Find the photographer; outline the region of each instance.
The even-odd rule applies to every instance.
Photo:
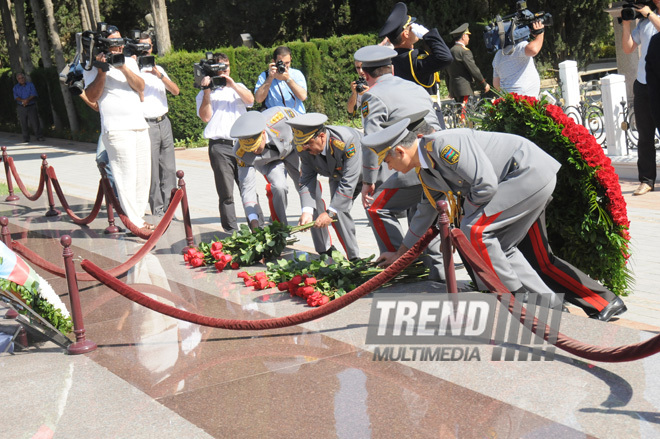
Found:
[[[540,20],[535,20],[531,25],[531,35],[535,37],[530,41],[512,42],[514,46],[504,46],[497,51],[493,61],[493,86],[497,89],[510,93],[514,93],[538,98],[540,91],[540,77],[532,59],[541,51],[544,39],[544,23]]]
[[[353,116],[355,115],[357,108],[361,102],[361,97],[369,88],[364,77],[364,73],[362,69],[362,62],[358,61],[354,62],[356,72],[359,76],[359,80],[351,82],[351,88],[352,92],[346,106],[348,113]]]
[[[234,183],[239,184],[236,158],[233,153],[233,146],[234,142],[229,132],[235,121],[253,105],[254,99],[253,95],[243,84],[235,82],[231,77],[231,69],[227,55],[223,53],[215,53],[213,59],[220,69],[213,74],[225,79],[227,85],[213,88],[210,87],[212,80],[210,76],[205,76],[201,82],[202,89],[196,96],[197,114],[207,125],[204,131],[204,138],[209,139],[209,157],[214,175],[216,190],[219,197],[219,208],[222,227],[227,233],[238,229],[233,196],[234,188]]]
[[[153,67],[143,67],[140,71],[141,75],[145,82],[143,109],[144,118],[149,125],[149,134],[151,145],[151,180],[149,196],[149,203],[152,215],[163,216],[164,210],[169,204],[172,189],[176,189],[176,170],[173,135],[170,121],[167,116],[168,106],[166,93],[169,92],[176,96],[179,94],[179,88],[169,77],[161,66],[153,65]],[[150,48],[141,56],[151,56],[153,50],[151,36],[146,33],[141,33],[139,43],[148,44]]]
[[[255,98],[258,103],[264,102],[266,108],[277,106],[282,106],[291,108],[302,114],[306,112],[303,102],[307,99],[307,86],[305,78],[302,72],[296,69],[291,68],[291,50],[285,46],[281,46],[275,49],[272,59],[267,71],[262,72],[258,78],[255,88]]]
[[[638,15],[642,17],[635,29],[631,32],[631,20],[622,20],[622,48],[625,53],[632,53],[640,45],[641,51],[638,64],[637,76],[633,86],[634,101],[633,106],[638,135],[638,158],[637,162],[638,176],[640,183],[632,195],[643,195],[653,190],[656,178],[656,153],[654,144],[655,126],[651,111],[651,102],[648,90],[646,76],[646,57],[650,40],[660,29],[660,19],[654,11],[660,6],[660,0],[654,0],[652,7],[648,5],[635,4],[634,7]]]
[[[129,56],[122,61],[110,66],[105,59],[119,55],[119,59],[123,58],[123,39],[115,26],[109,26],[102,33],[103,38],[107,38],[111,43],[106,51],[96,54],[92,69],[83,71],[86,96],[91,104],[97,103],[101,117],[101,125],[104,131],[102,140],[107,149],[109,161],[113,174],[119,199],[122,207],[131,222],[147,231],[155,228],[152,224],[146,223],[143,219],[147,204],[149,192],[151,159],[150,154],[149,127],[143,117],[140,96],[144,91],[144,81],[139,74],[137,62]]]

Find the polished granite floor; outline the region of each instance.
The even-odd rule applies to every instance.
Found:
[[[371,295],[328,317],[297,326],[260,332],[214,329],[176,320],[147,310],[95,282],[79,282],[87,337],[99,345],[98,350],[82,356],[66,356],[61,349],[49,344],[0,359],[5,385],[3,404],[13,415],[0,422],[3,437],[77,437],[123,438],[152,437],[338,437],[342,438],[457,437],[519,438],[524,437],[660,437],[660,421],[660,356],[625,364],[589,363],[559,351],[553,361],[530,362],[489,362],[491,346],[481,346],[481,362],[373,361],[373,346],[365,343]],[[186,245],[182,222],[174,221],[155,249],[121,279],[180,309],[212,317],[254,319],[286,315],[310,309],[300,300],[272,290],[256,292],[243,287],[235,272],[185,268],[179,251]],[[12,236],[50,261],[61,265],[60,236],[72,235],[75,258],[86,258],[108,270],[134,254],[145,241],[127,235],[105,236],[103,215],[88,227],[78,227],[65,217],[45,218],[46,201],[28,202],[22,196],[20,201],[0,203],[0,215],[10,216]],[[637,342],[655,334],[568,315],[562,317],[561,331],[584,342],[609,346]],[[441,293],[445,289],[432,281],[391,287],[373,294],[418,291]],[[195,225],[196,241],[223,235],[214,229]],[[39,270],[63,296],[67,300],[65,281]],[[83,216],[91,207],[88,202],[76,199],[72,208]]]

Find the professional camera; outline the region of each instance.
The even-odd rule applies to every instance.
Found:
[[[206,52],[206,59],[201,59],[199,63],[195,63],[193,67],[194,79],[194,87],[201,89],[208,88],[214,90],[220,87],[226,86],[226,78],[218,75],[227,70],[227,65],[223,63],[215,63],[212,52]],[[202,80],[207,76],[211,77],[211,84],[205,87],[201,85]]]
[[[77,47],[77,51],[73,61],[62,70],[59,75],[60,81],[67,85],[70,93],[73,95],[80,95],[84,89],[83,68],[80,61],[82,46],[82,33],[76,33],[75,35]]]
[[[282,60],[278,60],[275,64],[277,71],[277,73],[282,74],[284,74],[286,71],[286,67],[283,61]]]
[[[641,8],[648,5],[651,10],[656,10],[655,5],[652,1],[646,0],[635,0],[627,3],[622,6],[621,15],[619,19],[619,23],[622,21],[630,21],[635,20],[640,18],[644,18],[638,11],[636,7]]]
[[[146,43],[140,43],[142,32],[139,30],[131,30],[129,36],[126,40],[126,44],[124,48],[124,56],[131,56],[135,55],[137,58],[137,62],[140,69],[147,68],[151,68],[155,67],[155,60],[154,56],[148,54],[152,44]]]
[[[108,36],[118,30],[115,26],[108,25],[103,22],[98,22],[96,32],[88,30],[83,32],[81,36],[82,49],[81,52],[81,62],[84,69],[89,71],[95,66],[103,69],[107,69],[107,64],[118,67],[124,64],[124,53],[112,53],[110,49],[116,47],[122,47],[126,44],[124,38],[108,38]],[[96,61],[96,56],[101,53],[105,54],[106,63],[100,63]]]
[[[368,84],[365,78],[361,76],[355,81],[356,85],[356,91],[357,93],[361,93],[365,91],[368,86]]]
[[[498,16],[484,29],[484,39],[487,50],[492,53],[501,48],[512,46],[521,41],[528,39],[530,35],[536,35],[541,32],[536,32],[531,29],[532,24],[538,20],[546,26],[552,26],[552,15],[544,12],[533,13],[527,9],[527,2],[522,0],[516,3],[516,12],[512,14],[502,17]]]

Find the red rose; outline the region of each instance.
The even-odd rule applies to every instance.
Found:
[[[297,285],[301,283],[303,281],[303,277],[300,275],[295,275],[290,281],[290,283],[293,283]]]
[[[248,273],[246,271],[242,271],[237,274],[237,277],[241,278],[246,279],[250,277]]]
[[[222,251],[218,250],[211,250],[211,254],[214,259],[217,260],[221,260],[221,258],[224,254]]]
[[[329,296],[323,295],[319,304],[319,306],[328,303],[330,300]]]
[[[255,279],[258,280],[263,278],[266,279],[267,277],[266,273],[264,272],[257,272],[254,276]]]
[[[221,251],[223,247],[223,246],[222,242],[218,241],[216,241],[212,243],[211,247],[211,251]]]
[[[232,258],[232,256],[227,254],[223,254],[221,258],[222,261],[227,264],[227,263],[231,262]]]
[[[190,260],[190,265],[191,263],[192,267],[199,267],[205,264],[203,258],[201,258],[195,257]]]
[[[299,294],[306,298],[314,294],[315,292],[313,287],[311,286],[306,286],[298,289]]]
[[[288,291],[289,289],[289,283],[287,282],[282,282],[277,285],[279,291]]]
[[[214,264],[215,268],[220,272],[222,272],[226,266],[227,265],[225,262],[221,261],[216,261]]]
[[[239,263],[237,262],[232,262],[231,264],[231,268],[234,269],[238,269],[239,267]]]
[[[309,277],[305,279],[304,283],[306,286],[313,285],[317,283],[317,279],[313,277]]]

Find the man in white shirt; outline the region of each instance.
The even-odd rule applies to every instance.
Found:
[[[156,65],[152,67],[147,67],[140,70],[141,75],[145,82],[144,99],[142,104],[144,117],[149,125],[149,134],[151,145],[151,180],[149,198],[149,203],[152,215],[163,216],[165,210],[169,204],[172,189],[176,188],[176,169],[174,149],[174,142],[170,120],[167,116],[168,108],[166,92],[168,91],[175,96],[179,94],[179,88],[169,77],[162,67]],[[149,34],[142,33],[139,42],[149,44],[148,56],[152,54],[152,41]]]
[[[253,105],[255,96],[241,83],[237,83],[230,77],[231,71],[227,54],[217,52],[214,56],[214,63],[225,65],[216,75],[226,78],[226,86],[210,89],[211,79],[208,75],[201,82],[202,89],[196,96],[197,114],[207,125],[204,131],[204,137],[209,139],[209,156],[214,175],[216,188],[219,198],[219,208],[222,227],[227,233],[238,229],[233,196],[234,182],[238,185],[238,176],[237,161],[233,151],[234,141],[230,135],[230,131],[235,121]],[[260,209],[258,215],[262,216]]]
[[[139,93],[144,92],[144,82],[139,73],[137,63],[132,57],[126,57],[122,65],[113,66],[107,64],[105,53],[98,54],[90,71],[84,71],[84,78],[86,86],[85,93],[92,104],[98,102],[101,121],[103,142],[106,146],[121,206],[131,222],[137,226],[147,230],[153,230],[154,226],[145,222],[143,218],[148,200],[150,181],[151,158],[148,125],[143,116]],[[115,26],[109,26],[103,36],[109,38],[113,43],[109,50],[114,54],[121,54],[123,49],[123,39]]]

